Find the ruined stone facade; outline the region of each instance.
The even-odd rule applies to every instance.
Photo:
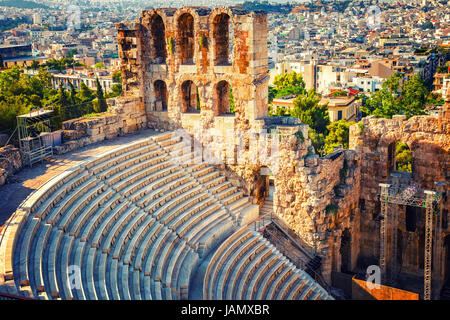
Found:
[[[234,8],[182,8],[144,11],[141,18],[133,23],[118,25],[120,55],[125,97],[118,99],[110,114],[100,119],[89,119],[65,124],[68,139],[79,145],[147,127],[159,130],[175,130],[183,128],[195,138],[193,144],[202,144],[202,160],[215,160],[218,167],[256,203],[262,205],[267,194],[267,176],[272,174],[275,186],[274,201],[274,213],[288,225],[303,241],[310,251],[322,257],[321,273],[330,285],[333,272],[364,272],[368,265],[379,263],[380,206],[379,195],[379,183],[389,183],[393,179],[392,144],[399,140],[411,147],[413,158],[413,172],[406,182],[418,184],[420,188],[448,193],[450,184],[449,167],[449,114],[446,108],[439,116],[414,117],[408,120],[400,116],[389,119],[364,118],[362,123],[350,127],[350,150],[339,150],[323,159],[316,155],[308,137],[308,127],[291,118],[267,117],[267,23],[265,13],[249,12]],[[407,208],[399,206],[394,208],[400,212],[399,231],[400,235],[402,272],[416,276],[423,275],[423,214],[417,213],[416,231],[410,231],[410,221],[406,222]],[[449,232],[448,224],[442,235],[442,279],[439,286],[448,278],[450,266],[447,236]],[[443,206],[444,221],[448,220],[449,202],[445,196]],[[442,190],[436,190],[435,182],[446,182]],[[230,97],[234,99],[234,110],[231,109]]]
[[[202,130],[212,127],[220,129],[237,129],[246,130],[250,128],[252,120],[267,116],[268,72],[267,49],[267,24],[266,15],[260,12],[249,12],[234,8],[219,8],[213,9],[188,7],[179,9],[159,9],[143,12],[141,18],[133,24],[118,24],[119,42],[119,55],[122,61],[123,85],[126,94],[136,94],[143,97],[148,119],[149,125],[157,128],[174,129],[181,127],[190,128],[197,124]],[[234,111],[229,109],[230,89],[235,102]]]
[[[414,163],[413,179],[423,187],[433,189],[435,181],[448,182],[448,119],[443,115],[439,117],[415,117],[407,121],[400,117],[389,120],[364,119],[363,126],[354,125],[351,131],[351,150],[340,150],[322,159],[315,154],[308,137],[308,127],[293,119],[267,117],[268,68],[267,63],[267,27],[266,14],[259,12],[248,12],[235,8],[182,8],[144,11],[140,19],[130,24],[118,24],[119,48],[126,95],[143,98],[148,126],[156,129],[173,130],[184,128],[204,147],[202,157],[216,159],[219,167],[257,203],[262,204],[267,193],[267,175],[272,174],[275,182],[274,211],[303,241],[308,248],[322,257],[322,275],[331,283],[331,272],[348,272],[362,270],[369,264],[378,263],[379,247],[379,223],[371,218],[379,211],[379,183],[389,182],[391,169],[388,159],[388,145],[394,141],[405,141],[413,151]],[[411,254],[421,250],[418,243],[404,251],[406,271],[419,270],[418,254]],[[261,158],[261,149],[267,149],[265,160]],[[230,97],[234,99],[234,110],[230,110]],[[272,150],[275,141],[277,150]],[[277,130],[275,135],[268,134]]]
[[[440,266],[433,265],[434,279],[439,282],[435,287],[439,287],[450,278],[450,262],[448,213],[450,208],[450,202],[448,196],[450,189],[450,122],[445,108],[440,116],[419,116],[413,117],[408,120],[403,116],[395,116],[391,119],[377,119],[373,117],[363,118],[361,126],[355,125],[351,127],[350,136],[350,148],[357,149],[361,156],[360,169],[360,196],[359,200],[360,214],[360,254],[358,258],[358,266],[362,268],[368,265],[378,263],[380,243],[380,203],[378,195],[380,191],[379,183],[401,183],[407,185],[417,185],[420,189],[435,191],[443,195],[442,204],[442,231],[439,235],[441,246],[434,249],[440,251],[443,259]],[[389,213],[398,212],[399,221],[395,228],[398,234],[397,257],[391,257],[392,248],[391,233],[388,239],[388,264],[393,259],[397,259],[397,264],[402,273],[419,278],[423,277],[424,261],[425,209],[401,205],[391,204],[389,208]],[[394,151],[396,142],[402,142],[408,145],[412,153],[412,174],[395,172]]]

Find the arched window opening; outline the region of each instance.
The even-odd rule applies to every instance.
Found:
[[[158,111],[167,111],[168,100],[168,96],[167,87],[164,81],[160,80],[158,80],[154,83],[155,101],[155,110]]]
[[[399,171],[411,173],[412,171],[412,164],[411,166],[412,158],[412,154],[407,144],[401,142],[397,142],[396,145],[396,157],[395,155],[396,170]]]
[[[214,51],[214,61],[215,65],[229,65],[232,63],[233,37],[233,28],[231,20],[228,14],[223,13],[215,16],[213,23]]]
[[[396,171],[395,170],[395,155],[396,155],[395,151],[396,143],[394,142],[388,146],[388,163],[390,172]]]
[[[402,142],[397,141],[392,143],[388,147],[388,164],[391,172],[396,171],[412,173],[412,153],[408,145]]]
[[[153,56],[152,63],[159,64],[165,63],[166,59],[166,49],[165,32],[165,28],[164,23],[161,16],[157,15],[152,19],[151,28],[151,35],[153,51]]]
[[[234,114],[234,101],[232,89],[228,82],[223,80],[219,82],[216,86],[215,94],[216,96],[217,111],[217,115],[228,114]]]
[[[179,17],[178,22],[178,31],[180,40],[180,44],[181,64],[194,64],[194,19],[192,15],[188,13],[184,13]]]
[[[341,239],[340,253],[341,255],[341,272],[343,273],[347,273],[351,272],[351,235],[349,229],[345,229],[342,234]]]
[[[182,112],[185,113],[199,113],[200,111],[200,102],[199,95],[197,87],[191,80],[186,80],[182,85],[181,92],[182,90]]]

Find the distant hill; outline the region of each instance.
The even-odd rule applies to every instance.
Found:
[[[27,9],[35,9],[40,8],[47,9],[48,7],[42,4],[37,3],[32,1],[22,0],[0,0],[0,6],[9,7],[13,7]]]

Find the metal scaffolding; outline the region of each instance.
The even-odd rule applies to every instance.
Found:
[[[408,186],[384,184],[379,184],[381,191],[380,195],[382,219],[380,223],[380,267],[382,271],[383,280],[387,282],[388,269],[387,266],[388,238],[390,233],[391,240],[391,244],[389,252],[390,272],[389,278],[393,281],[397,270],[397,242],[398,210],[394,210],[390,215],[388,212],[389,204],[404,205],[426,208],[425,225],[424,272],[424,300],[431,300],[432,274],[432,260],[434,257],[434,270],[436,277],[440,278],[441,255],[440,248],[441,240],[440,233],[442,221],[441,207],[439,203],[442,198],[442,194],[430,190],[420,191],[415,185]],[[433,249],[433,229],[435,238]]]
[[[51,132],[52,128],[50,120],[53,115],[53,110],[37,110],[23,115],[17,116],[17,122],[20,150],[25,163],[27,163],[31,167],[33,163],[45,160],[44,159],[53,155],[53,140]]]

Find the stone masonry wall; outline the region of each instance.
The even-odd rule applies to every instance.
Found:
[[[19,149],[11,145],[9,145],[0,148],[0,186],[6,183],[8,178],[18,171],[22,168],[22,160]]]
[[[54,151],[58,154],[62,154],[85,146],[94,143],[143,129],[147,127],[147,116],[145,113],[142,99],[136,96],[128,96],[107,100],[109,107],[108,112],[102,114],[97,117],[87,118],[78,118],[63,122],[63,127],[62,136],[63,144],[54,148]]]

